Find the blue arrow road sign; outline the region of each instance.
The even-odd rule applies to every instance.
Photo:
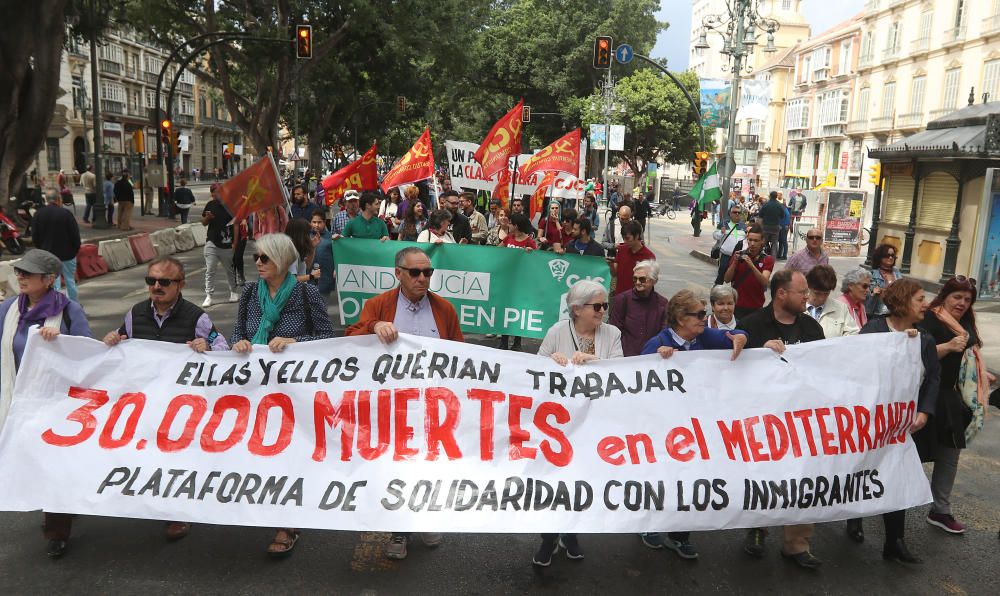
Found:
[[[624,65],[629,63],[634,58],[634,52],[632,46],[625,44],[621,44],[615,50],[615,57],[618,62]]]

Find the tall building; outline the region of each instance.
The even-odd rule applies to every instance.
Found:
[[[793,76],[797,46],[777,51],[770,62],[763,64],[752,78],[767,81],[770,94],[767,110],[767,117],[763,119],[751,119],[737,123],[739,133],[757,137],[757,150],[756,177],[760,188],[771,188],[781,186],[786,170],[785,162],[787,135],[785,124],[785,117],[788,100],[793,90]]]

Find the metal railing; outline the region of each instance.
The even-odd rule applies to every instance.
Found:
[[[847,125],[847,133],[853,133],[864,132],[866,129],[868,123],[868,119],[861,119],[850,121]]]
[[[118,75],[121,75],[123,69],[122,65],[116,62],[104,59],[99,59],[99,67],[101,72]]]
[[[883,56],[883,60],[893,60],[899,56],[899,49],[898,45],[893,47],[888,47],[884,49]]]
[[[873,63],[873,53],[862,55],[859,59],[858,67],[859,69],[871,67]]]
[[[966,25],[960,26],[945,30],[943,42],[944,45],[961,42],[965,40],[966,32]]]
[[[101,102],[101,109],[103,113],[125,114],[125,104],[117,101],[102,99]]]
[[[982,24],[982,28],[981,35],[988,35],[1000,31],[1000,13],[984,18]]]
[[[924,53],[929,51],[930,39],[929,37],[924,37],[911,41],[911,54],[917,54]]]
[[[881,117],[871,118],[870,130],[884,130],[892,127],[893,116],[879,116]]]
[[[897,120],[897,128],[919,128],[922,124],[923,116],[923,112],[916,112],[900,115]]]

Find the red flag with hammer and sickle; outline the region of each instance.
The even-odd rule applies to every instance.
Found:
[[[574,176],[579,174],[581,132],[579,128],[562,137],[531,157],[528,161],[519,168],[518,173],[519,179],[524,180],[533,173],[537,171],[552,171],[565,172]]]
[[[510,158],[520,153],[522,125],[522,116],[524,103],[522,99],[517,105],[498,121],[494,125],[474,155],[474,159],[482,165],[483,176],[488,179],[507,167]]]
[[[285,197],[272,156],[269,152],[266,156],[222,184],[217,191],[220,199],[235,221],[241,221],[250,214],[284,204]]]
[[[377,148],[374,143],[370,149],[357,160],[331,174],[322,180],[323,187],[326,192],[325,201],[327,205],[332,205],[343,197],[347,190],[369,191],[378,189],[377,160]]]
[[[434,175],[434,163],[429,126],[412,147],[386,175],[383,179],[381,187],[383,191],[387,193],[389,189],[430,178]]]

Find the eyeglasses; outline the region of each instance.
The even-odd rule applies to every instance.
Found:
[[[610,303],[605,302],[601,303],[586,303],[582,306],[588,306],[592,307],[595,312],[600,312],[604,310],[608,310]]]
[[[173,282],[180,282],[184,279],[157,278],[148,276],[144,278],[146,285],[151,287],[157,284],[161,287],[165,288],[170,286]]]
[[[696,312],[685,312],[686,316],[696,317],[698,320],[702,320],[706,318],[708,314],[706,310],[701,310]]]
[[[822,240],[822,236],[818,235],[807,235],[807,240]]]
[[[429,278],[433,276],[434,270],[433,268],[420,269],[418,268],[400,268],[408,273],[411,278],[417,278],[422,274],[424,277]]]
[[[265,265],[269,263],[271,259],[268,255],[264,254],[254,254],[254,261]]]
[[[643,276],[633,276],[633,279],[632,277],[634,283],[645,284],[650,278]]]

